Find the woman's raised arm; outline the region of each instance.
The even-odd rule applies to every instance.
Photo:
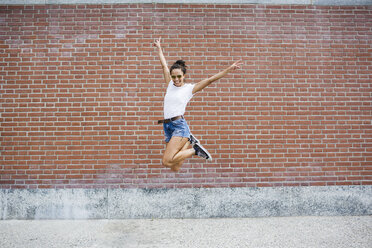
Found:
[[[226,69],[220,72],[209,78],[203,80],[198,83],[194,86],[193,91],[192,93],[194,94],[203,89],[209,85],[213,82],[225,76],[230,72],[234,70],[239,69],[242,64],[240,60],[230,66]]]
[[[164,79],[167,85],[171,80],[171,78],[168,66],[162,50],[161,45],[161,38],[159,38],[159,39],[155,41],[153,45],[158,48],[158,52],[159,56],[163,71],[164,77]]]

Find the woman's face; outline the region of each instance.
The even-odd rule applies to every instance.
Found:
[[[184,85],[184,75],[181,69],[173,69],[171,73],[171,77],[173,82],[176,87],[180,87]]]

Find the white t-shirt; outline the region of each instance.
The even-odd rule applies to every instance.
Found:
[[[164,100],[164,119],[168,119],[176,116],[183,115],[184,115],[186,107],[188,103],[193,96],[192,92],[194,87],[194,84],[184,84],[184,85],[180,87],[174,86],[174,84],[172,80],[171,80],[168,86]]]

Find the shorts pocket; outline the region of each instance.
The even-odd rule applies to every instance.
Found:
[[[183,119],[179,119],[174,121],[173,120],[172,125],[173,125],[178,127],[186,125],[185,124],[185,120]]]

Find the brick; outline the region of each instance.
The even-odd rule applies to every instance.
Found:
[[[372,31],[367,18],[372,10],[359,6],[323,6],[317,7],[302,5],[260,5],[190,4],[179,6],[172,4],[158,4],[156,14],[151,4],[131,4],[127,5],[54,5],[50,7],[52,24],[45,22],[44,6],[8,6],[8,18],[4,19],[0,42],[0,58],[2,87],[0,127],[1,137],[0,188],[48,188],[141,187],[148,188],[317,186],[336,185],[371,185],[371,163],[371,109],[370,88],[372,61],[370,43],[366,34]],[[232,73],[194,96],[187,109],[186,117],[193,132],[214,155],[215,162],[207,164],[197,158],[186,161],[180,173],[174,174],[161,166],[161,158],[165,147],[161,125],[154,124],[162,115],[162,104],[166,86],[163,82],[161,67],[152,43],[162,31],[164,52],[169,64],[182,57],[189,65],[188,82],[195,83],[222,70],[235,60],[243,58],[243,69]]]

